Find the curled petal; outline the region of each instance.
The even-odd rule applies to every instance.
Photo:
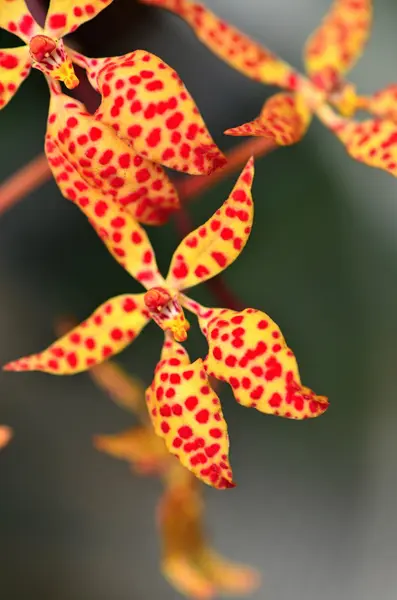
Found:
[[[112,2],[112,0],[51,0],[47,15],[44,29],[47,34],[58,38],[62,37],[74,31],[85,22],[92,19]]]
[[[29,74],[31,66],[29,51],[27,46],[0,50],[0,109],[6,106],[15,94],[19,87]]]
[[[107,453],[116,458],[128,461],[137,473],[144,475],[152,475],[161,473],[164,469],[168,462],[170,457],[168,452],[165,447],[164,442],[148,428],[141,426],[113,435],[102,435],[94,437],[94,444],[97,449]]]
[[[52,94],[47,132],[61,154],[70,164],[85,184],[114,199],[137,219],[147,224],[159,224],[164,222],[173,211],[180,207],[178,197],[172,184],[162,168],[139,156],[128,143],[121,139],[113,129],[98,121],[85,111],[84,105],[62,94]]]
[[[173,256],[167,278],[167,282],[171,287],[179,290],[189,288],[216,275],[228,267],[237,258],[247,242],[250,233],[253,220],[253,203],[251,193],[251,189],[254,173],[254,162],[252,157],[246,165],[229,197],[210,219],[203,225],[187,235],[178,247]]]
[[[40,353],[28,356],[12,362],[3,368],[9,371],[32,371],[36,370],[59,375],[69,375],[84,371],[103,361],[122,350],[136,338],[148,320],[143,301],[143,294],[137,295],[126,294],[115,297],[104,303],[85,321]]]
[[[374,119],[362,122],[346,121],[333,129],[337,136],[341,140],[350,156],[360,162],[364,163],[369,166],[382,169],[394,176],[397,176],[397,125],[391,121]]]
[[[208,174],[225,165],[226,159],[217,147],[209,133],[196,105],[177,73],[156,56],[141,50],[119,57],[114,57],[98,71],[97,85],[102,96],[102,102],[96,114],[97,119],[117,129],[119,136],[129,141],[137,152],[144,157],[173,169],[192,174]]]
[[[171,342],[172,346],[165,351],[170,358],[163,358],[157,366],[154,379],[147,393],[148,407],[156,433],[164,439],[167,449],[178,457],[182,465],[207,484],[220,489],[234,487],[231,470],[228,459],[229,441],[226,422],[223,417],[219,399],[210,387],[203,366],[201,358],[191,364],[186,364],[186,354],[177,342]],[[177,352],[182,349],[182,354]]]
[[[391,84],[383,89],[376,92],[373,96],[361,98],[361,108],[363,108],[374,115],[383,119],[390,120],[397,124],[397,84]]]
[[[25,0],[1,0],[0,15],[0,28],[5,29],[21,38],[24,42],[28,42],[31,37],[41,32],[41,28],[34,20],[30,13]]]
[[[329,403],[325,397],[315,395],[312,391],[301,384],[298,368],[294,354],[288,347],[277,325],[263,312],[252,309],[247,309],[239,313],[228,309],[217,310],[207,317],[200,317],[200,324],[209,344],[209,353],[205,360],[205,368],[210,375],[227,382],[231,385],[237,402],[245,406],[255,408],[261,412],[294,419],[302,419],[320,416],[327,408]]]
[[[271,139],[278,145],[290,145],[296,143],[302,138],[306,131],[311,119],[311,113],[307,105],[301,96],[297,94],[292,95],[290,94],[280,93],[270,98],[265,104],[259,117],[251,122],[225,131],[225,134],[236,136],[262,136]]]
[[[202,4],[188,0],[141,0],[142,3],[158,6],[171,11],[181,17],[190,25],[200,41],[219,57],[244,75],[263,83],[277,85],[281,87],[289,87],[290,80],[295,78],[294,70],[269,50],[252,40],[237,29],[218,17]]]
[[[153,249],[145,231],[132,216],[121,207],[117,203],[110,195],[104,194],[86,184],[73,167],[71,163],[62,155],[51,137],[47,136],[45,147],[47,158],[54,177],[63,195],[75,203],[87,217],[101,239],[115,259],[136,279],[146,287],[163,284],[164,280],[159,272],[156,262]]]
[[[319,27],[308,40],[305,47],[305,61],[307,70],[313,80],[323,88],[331,91],[341,76],[351,68],[360,56],[368,39],[372,23],[372,0],[334,0],[330,10]]]

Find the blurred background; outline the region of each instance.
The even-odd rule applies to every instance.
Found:
[[[304,140],[295,147],[281,149],[258,161],[254,189],[257,219],[247,248],[224,278],[243,302],[266,311],[279,324],[299,359],[303,383],[330,398],[331,406],[322,418],[298,423],[239,408],[226,386],[220,392],[231,439],[231,457],[237,488],[225,492],[205,488],[208,527],[217,548],[232,558],[256,565],[263,572],[264,584],[254,597],[272,600],[396,599],[397,528],[395,514],[397,487],[397,309],[397,183],[391,176],[352,161],[334,136],[315,120]],[[133,419],[97,390],[86,374],[61,378],[39,373],[24,374],[0,373],[0,421],[15,428],[15,439],[0,455],[0,598],[54,600],[121,600],[178,597],[159,572],[159,544],[153,515],[161,488],[159,480],[133,477],[126,464],[95,451],[91,439],[96,433],[113,433],[131,426]],[[43,349],[54,339],[53,321],[67,313],[83,319],[108,297],[141,289],[113,260],[77,208],[63,198],[52,180],[0,217],[0,363]],[[254,118],[273,89],[252,82],[225,65],[200,44],[185,23],[159,9],[140,6],[130,0],[115,0],[114,4],[73,36],[76,43],[90,56],[120,54],[139,47],[158,54],[178,72],[195,99],[215,139],[225,151],[237,141],[222,135],[223,130]],[[206,0],[206,5],[300,68],[303,43],[330,5],[330,0]],[[42,151],[48,101],[47,85],[40,73],[34,71],[9,106],[0,113],[0,179],[5,178]],[[397,6],[393,0],[375,0],[375,26],[367,51],[350,78],[366,94],[396,80]],[[118,360],[148,384],[161,347],[161,333],[153,323]],[[188,206],[196,225],[203,221],[226,199],[237,173]],[[164,228],[149,230],[164,273],[179,237],[172,222]],[[188,345],[193,360],[205,352],[204,338],[193,329]],[[215,303],[204,285],[191,295],[204,303]],[[1,31],[0,47],[14,45],[15,40]]]

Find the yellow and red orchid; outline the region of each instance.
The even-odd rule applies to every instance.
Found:
[[[169,451],[177,456],[181,463],[206,483],[218,488],[234,487],[233,478],[228,459],[229,441],[219,399],[210,386],[209,375],[229,383],[238,402],[261,412],[296,419],[317,417],[327,409],[328,401],[302,385],[294,354],[288,347],[277,325],[263,312],[251,308],[240,312],[220,308],[207,309],[181,292],[221,273],[237,258],[248,240],[253,220],[251,189],[254,173],[253,159],[249,160],[227,200],[204,225],[187,235],[175,251],[166,280],[159,272],[153,250],[145,231],[120,205],[103,198],[94,203],[81,203],[82,190],[76,200],[91,222],[114,257],[147,291],[141,294],[125,294],[111,299],[100,306],[89,318],[42,352],[9,363],[4,369],[11,371],[37,370],[60,375],[77,373],[88,369],[119,352],[135,339],[146,324],[153,319],[165,332],[165,342],[152,384],[147,392],[147,402],[156,433],[163,438]],[[208,356],[191,363],[186,352],[179,343],[186,340],[189,327],[183,308],[196,315],[209,346]]]
[[[199,39],[215,54],[248,77],[266,84],[276,85],[287,90],[270,98],[265,104],[259,117],[248,123],[229,129],[225,133],[236,136],[265,136],[279,145],[288,145],[299,141],[305,133],[314,114],[336,134],[352,157],[370,166],[380,168],[397,177],[397,138],[396,85],[392,85],[370,97],[357,96],[355,86],[343,80],[345,75],[355,63],[362,53],[371,31],[373,6],[372,0],[334,0],[322,23],[306,43],[304,54],[307,76],[302,75],[271,52],[255,42],[215,15],[202,4],[189,0],[140,0],[145,4],[153,5],[167,9],[183,18],[192,28]],[[365,110],[373,114],[375,118],[359,123],[351,119],[358,110]]]
[[[162,224],[171,212],[179,208],[179,200],[175,189],[161,165],[192,175],[208,174],[224,165],[226,160],[212,139],[194,101],[175,71],[153,54],[139,50],[122,56],[92,59],[75,52],[63,44],[62,36],[68,34],[110,4],[111,0],[95,0],[91,3],[60,0],[51,0],[44,29],[40,28],[29,13],[24,0],[7,0],[7,9],[0,12],[0,26],[22,38],[26,46],[0,51],[0,108],[5,106],[29,73],[31,66],[43,71],[49,84],[51,98],[46,139],[46,148],[50,166],[54,173],[51,147],[56,146],[59,161],[66,160],[68,169],[73,170],[90,198],[95,198],[98,194],[107,194],[127,208],[135,218],[146,224]],[[83,104],[61,93],[60,81],[70,90],[80,84],[73,70],[73,61],[84,68],[94,89],[101,94],[102,102],[94,115],[89,114]],[[57,182],[63,195],[73,201],[75,192],[67,183],[66,174]]]

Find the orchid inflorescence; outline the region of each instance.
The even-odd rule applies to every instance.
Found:
[[[164,342],[151,384],[145,392],[146,410],[140,431],[96,439],[97,447],[129,460],[139,472],[167,474],[168,486],[160,513],[165,539],[164,569],[168,577],[185,593],[207,598],[215,588],[224,589],[236,579],[221,558],[207,548],[200,533],[200,504],[195,477],[218,490],[235,487],[229,456],[229,435],[214,381],[227,382],[239,404],[265,413],[298,420],[316,417],[327,411],[328,400],[302,385],[296,360],[274,320],[258,309],[207,308],[186,295],[185,291],[220,274],[236,260],[246,244],[253,225],[254,207],[251,190],[254,176],[254,159],[250,157],[228,198],[206,223],[187,234],[178,245],[165,278],[161,275],[144,225],[161,225],[181,206],[175,186],[165,168],[193,175],[207,175],[225,166],[226,158],[215,144],[196,105],[177,73],[158,57],[145,50],[135,50],[120,57],[89,58],[67,46],[62,38],[102,11],[112,0],[51,0],[43,29],[35,22],[23,0],[0,0],[0,26],[23,39],[24,46],[0,50],[0,109],[9,102],[33,67],[41,71],[49,84],[50,100],[45,145],[47,161],[61,193],[83,212],[113,257],[146,290],[139,294],[125,294],[109,299],[82,322],[41,352],[12,361],[3,368],[9,371],[41,371],[64,376],[88,370],[100,382],[104,373],[108,391],[107,364],[114,379],[114,366],[104,362],[131,343],[151,320],[164,331]],[[360,96],[344,76],[363,51],[372,23],[372,0],[335,0],[327,16],[305,46],[306,77],[215,15],[203,5],[189,0],[140,0],[145,4],[166,8],[184,19],[207,47],[233,67],[252,79],[287,90],[269,98],[257,119],[224,132],[233,136],[262,136],[283,147],[301,140],[314,114],[343,142],[351,157],[397,175],[397,85],[391,85],[372,96]],[[82,102],[62,91],[61,83],[71,90],[80,85],[72,64],[82,66],[92,87],[102,97],[96,112],[90,114]],[[191,362],[184,346],[190,326],[185,310],[194,316],[208,344],[207,355]],[[182,514],[182,529],[191,528],[192,540],[188,550],[173,514]],[[374,118],[360,122],[353,118],[359,109],[372,113]],[[132,389],[121,374],[113,396],[120,396],[120,386]],[[133,409],[142,416],[141,393]],[[2,429],[5,444],[9,430]]]

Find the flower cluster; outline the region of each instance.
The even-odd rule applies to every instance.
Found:
[[[187,0],[140,0],[146,4],[155,5],[171,11],[183,18],[192,28],[202,43],[230,65],[248,77],[266,84],[278,86],[287,90],[270,98],[264,105],[259,117],[248,123],[229,129],[224,133],[235,136],[263,136],[269,138],[279,145],[288,145],[299,141],[305,133],[314,114],[340,139],[353,158],[370,166],[382,169],[397,177],[397,84],[392,84],[370,96],[358,96],[354,86],[343,78],[360,56],[370,35],[373,8],[371,0],[335,0],[320,26],[307,41],[304,51],[304,58],[307,76],[302,75],[266,48],[261,46],[215,15],[202,4]],[[364,110],[373,114],[375,118],[357,122],[352,118],[358,110]]]

